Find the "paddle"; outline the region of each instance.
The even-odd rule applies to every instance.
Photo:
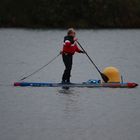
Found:
[[[76,41],[81,48],[85,53],[91,62],[95,67],[97,71],[98,71],[102,78],[105,83],[107,83],[109,79],[105,74],[101,73],[101,72],[97,66],[93,61],[85,50],[82,46],[78,41]]]
[[[18,81],[22,81],[35,74],[50,64],[60,55],[60,53],[52,59],[46,64],[32,73],[25,77],[24,77]]]

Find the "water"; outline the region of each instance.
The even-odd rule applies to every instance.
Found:
[[[19,79],[24,75],[25,76],[31,73],[45,64],[59,53],[62,45],[63,37],[65,34],[65,30],[34,30],[12,29],[0,29],[0,140],[39,140],[56,140],[54,139],[63,140],[103,140],[101,139],[108,140],[140,140],[140,92],[139,88],[129,89],[89,88],[75,88],[65,91],[59,88],[25,88],[11,86],[11,84]],[[128,81],[140,83],[139,73],[140,67],[140,30],[78,30],[77,34],[79,41],[87,51],[93,60],[99,67],[101,70],[108,66],[114,66],[118,68],[123,76],[125,81]],[[88,60],[85,54],[76,54],[74,57],[74,62],[71,82],[82,82],[92,78],[95,79],[99,79],[100,77],[96,70]],[[44,82],[60,82],[64,67],[60,56],[59,58],[40,72],[25,81]]]

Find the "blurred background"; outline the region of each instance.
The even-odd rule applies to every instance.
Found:
[[[140,0],[22,0],[24,1],[16,0],[1,0],[0,7],[0,27],[10,27],[43,28],[66,28],[72,26],[72,27],[81,28],[139,28],[140,26]]]
[[[140,0],[21,0],[0,0],[0,88],[0,140],[88,140],[140,140],[140,91],[139,87],[133,89],[107,88],[72,88],[66,91],[59,88],[30,88],[12,87],[13,83],[33,72],[46,64],[59,53],[63,46],[63,39],[67,32],[66,28],[73,27],[76,29],[78,40],[101,71],[106,67],[113,66],[119,69],[125,82],[133,82],[140,83],[140,28]],[[74,57],[71,82],[84,82],[90,79],[101,79],[99,74],[89,61],[86,55],[79,54],[75,54]],[[62,61],[62,57],[58,57],[55,61],[25,81],[29,82],[61,82],[61,78],[65,67]],[[127,29],[129,28],[138,28],[136,29]]]

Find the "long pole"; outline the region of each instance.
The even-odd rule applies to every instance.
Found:
[[[105,74],[101,73],[101,72],[97,66],[93,61],[85,50],[82,46],[78,41],[76,41],[81,48],[83,50],[90,61],[94,66],[101,76],[104,82],[108,82],[109,79]]]
[[[21,80],[20,78],[20,81],[24,80],[31,76],[35,74],[47,66],[55,60],[60,54],[60,53],[52,59],[46,64],[32,73],[28,75],[27,76],[22,78]]]

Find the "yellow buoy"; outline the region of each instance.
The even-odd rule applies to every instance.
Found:
[[[108,83],[109,82],[121,82],[121,77],[120,73],[118,69],[114,67],[107,67],[103,70],[103,74],[105,74],[109,79]]]

